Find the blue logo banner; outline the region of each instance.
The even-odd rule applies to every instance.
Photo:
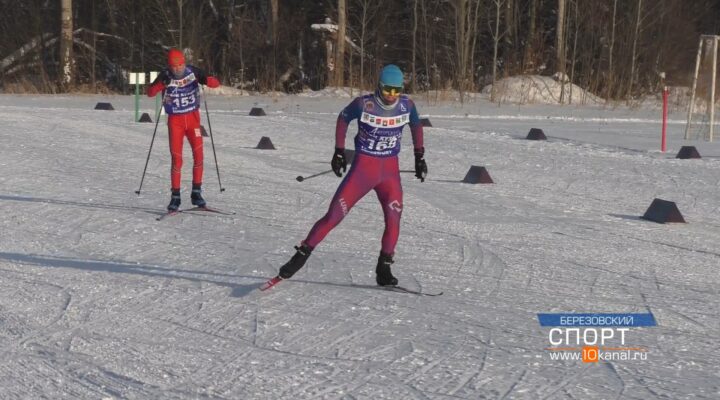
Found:
[[[639,327],[656,326],[656,322],[652,313],[537,313],[538,319],[541,326],[546,327],[612,327]]]

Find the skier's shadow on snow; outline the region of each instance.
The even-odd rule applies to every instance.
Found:
[[[307,284],[327,286],[346,288],[378,290],[386,290],[378,285],[362,284],[355,284],[341,283],[322,281],[316,281],[301,279],[292,279],[292,280],[279,284],[283,286],[298,284]],[[235,285],[230,295],[232,297],[244,297],[250,295],[258,290],[259,286],[257,283],[255,284]],[[278,289],[270,288],[268,292],[272,293]]]
[[[233,285],[232,290],[230,294],[230,297],[240,298],[248,295],[259,289],[260,283],[257,283],[238,285]],[[261,278],[264,280],[267,278]],[[261,277],[256,277],[259,278]]]
[[[214,272],[197,271],[114,261],[96,260],[88,260],[40,255],[0,252],[0,259],[22,264],[44,267],[63,268],[68,268],[87,271],[120,273],[156,277],[182,279],[194,282],[202,282],[232,288],[231,297],[243,297],[259,286],[266,278],[258,276],[247,276]],[[213,277],[235,279],[252,280],[257,282],[249,284],[240,284],[211,278]]]
[[[148,212],[157,215],[161,215],[165,213],[157,209],[142,207],[129,206],[108,204],[88,203],[73,201],[32,197],[20,196],[0,195],[0,201],[10,201],[29,202],[50,204],[67,205],[79,207],[104,209],[123,210],[136,210]]]
[[[387,288],[373,284],[369,283],[365,284],[361,283],[345,283],[337,282],[321,281],[317,281],[305,279],[297,279],[293,278],[293,279],[280,285],[294,284],[298,283],[316,285],[335,287],[342,288],[348,288],[360,290],[366,290],[383,291],[387,292]],[[273,291],[272,287],[269,291]],[[252,287],[257,288],[257,285]],[[413,290],[420,290],[420,288],[416,288],[418,289]]]

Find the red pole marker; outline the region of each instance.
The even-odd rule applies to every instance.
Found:
[[[667,126],[668,104],[668,98],[669,92],[666,86],[663,89],[663,104],[662,127],[661,148],[661,152],[666,152],[666,134]]]

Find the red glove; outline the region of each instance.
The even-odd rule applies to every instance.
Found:
[[[164,70],[159,73],[157,77],[153,82],[147,89],[147,94],[149,97],[153,97],[166,88],[171,81],[170,77],[168,75],[167,71]]]
[[[220,86],[220,81],[216,78],[212,76],[208,76],[207,79],[207,86],[211,88],[216,88]]]
[[[164,82],[156,82],[156,83],[149,86],[147,92],[148,97],[153,97],[166,88],[166,86],[162,83]]]

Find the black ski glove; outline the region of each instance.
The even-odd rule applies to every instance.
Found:
[[[171,79],[167,70],[162,70],[158,75],[157,79],[164,84],[165,88],[166,87],[170,84],[171,80]]]
[[[347,163],[345,155],[345,148],[336,148],[333,157],[331,161],[331,166],[333,171],[337,177],[341,177],[342,173],[340,172],[341,168],[344,173],[347,168]]]
[[[427,165],[424,159],[424,147],[419,149],[415,149],[415,176],[423,182],[428,173]]]

